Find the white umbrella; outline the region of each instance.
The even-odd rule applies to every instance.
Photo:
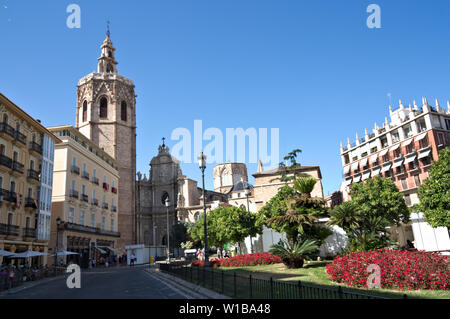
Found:
[[[0,257],[6,257],[13,256],[16,254],[14,253],[3,250],[0,249]]]
[[[67,251],[60,251],[62,252],[58,252],[55,254],[50,255],[52,256],[55,256],[57,254],[59,256],[72,255],[79,255],[79,253]]]
[[[36,252],[34,251],[29,250],[27,251],[22,253],[16,254],[13,256],[11,257],[16,258],[26,258],[40,256],[47,255],[47,253]]]

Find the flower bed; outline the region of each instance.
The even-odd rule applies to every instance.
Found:
[[[210,264],[212,268],[219,267],[238,267],[245,266],[266,265],[278,263],[283,263],[280,257],[272,255],[268,253],[253,253],[255,254],[239,255],[229,258],[216,258],[210,259]],[[197,266],[204,267],[204,260],[194,260],[191,266]]]
[[[341,283],[354,287],[367,288],[367,279],[372,274],[366,271],[370,264],[374,264],[380,266],[381,288],[393,288],[403,290],[411,290],[424,289],[435,290],[439,289],[444,290],[450,290],[450,279],[449,260],[441,254],[421,251],[408,251],[379,249],[381,250],[366,252],[358,252],[336,257],[332,262],[326,266],[327,273],[331,276],[331,280],[336,282]]]

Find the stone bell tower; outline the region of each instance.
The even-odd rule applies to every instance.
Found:
[[[107,36],[101,47],[101,55],[98,59],[98,65],[97,72],[89,74],[81,79],[78,84],[77,97],[76,128],[83,134],[116,159],[119,165],[118,206],[118,226],[121,237],[119,241],[119,249],[136,242],[135,221],[135,187],[136,165],[136,98],[133,81],[118,74],[115,56],[115,49],[110,38],[110,33],[108,28]]]

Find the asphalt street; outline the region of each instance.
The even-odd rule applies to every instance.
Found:
[[[170,288],[166,285],[146,272],[144,267],[120,267],[116,268],[106,268],[81,272],[81,288],[68,288],[65,277],[60,278],[18,291],[14,293],[0,296],[0,299],[72,299],[186,299],[185,296]]]

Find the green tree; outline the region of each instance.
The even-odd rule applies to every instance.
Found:
[[[347,201],[338,206],[334,207],[330,214],[330,220],[326,223],[329,225],[334,225],[338,226],[348,233],[353,228],[357,227],[359,223],[359,217],[360,217],[354,204],[352,201]]]
[[[284,241],[280,244],[272,245],[269,251],[272,255],[275,255],[280,257],[285,265],[289,268],[302,268],[305,259],[310,259],[318,252],[319,248],[316,241],[309,239],[304,240],[304,241],[291,244],[291,243]]]
[[[207,228],[208,244],[212,246],[221,247],[230,242],[234,243],[243,241],[246,237],[250,236],[254,237],[258,234],[261,234],[263,229],[263,219],[257,214],[251,213],[242,208],[233,206],[227,207],[219,206],[219,207],[211,211],[207,215]],[[204,241],[204,227],[203,214],[201,218],[190,230],[190,233],[193,239],[196,240]]]
[[[422,212],[430,225],[434,227],[446,227],[450,229],[450,147],[447,147],[439,152],[439,160],[432,163],[431,170],[429,176],[420,187],[419,185],[418,195],[420,202],[415,208]]]
[[[304,239],[308,238],[317,240],[320,245],[322,241],[331,234],[331,231],[316,223],[319,217],[327,216],[327,210],[325,206],[325,202],[323,198],[311,197],[311,193],[317,180],[311,177],[300,177],[293,182],[294,188],[286,185],[280,189],[278,193],[260,210],[260,214],[265,218],[267,226],[279,232],[285,233],[289,241],[293,244],[297,242],[300,236]]]
[[[285,162],[280,162],[279,165],[280,177],[271,180],[271,182],[276,181],[283,182],[287,184],[295,180],[299,177],[305,177],[309,175],[302,173],[298,173],[296,169],[302,165],[297,162],[297,155],[303,151],[300,149],[295,149],[289,153],[283,158]]]

